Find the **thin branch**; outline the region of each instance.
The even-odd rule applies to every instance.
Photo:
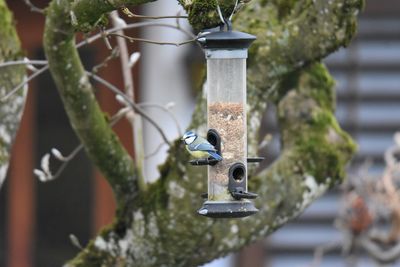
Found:
[[[32,4],[30,0],[24,0],[24,3],[28,6],[29,6],[31,11],[36,12],[43,14],[45,13],[44,10],[44,9],[39,8]]]
[[[78,145],[69,155],[65,157],[66,159],[58,169],[57,172],[48,180],[53,180],[58,178],[62,173],[72,159],[84,148],[83,144],[82,143]]]
[[[384,262],[388,263],[389,262],[393,263],[395,260],[399,258],[400,254],[400,242],[396,244],[389,248],[385,247],[381,247],[377,244],[373,242],[366,237],[362,238],[361,237],[360,243],[363,248],[367,251],[369,255],[379,262]]]
[[[49,181],[57,179],[62,173],[68,165],[84,147],[82,143],[81,142],[69,155],[65,156],[61,155],[61,154],[58,150],[52,149],[52,154],[59,160],[63,162],[54,175],[49,176],[48,175],[44,181]],[[121,109],[115,114],[112,117],[109,124],[112,127],[129,112],[132,110],[129,108],[123,108],[125,109]]]
[[[161,23],[147,22],[140,23],[136,23],[128,24],[124,26],[120,26],[109,29],[104,31],[104,34],[108,35],[112,33],[118,32],[120,30],[124,30],[143,27],[163,27],[175,29],[194,39],[196,38],[196,35],[175,25]],[[29,64],[34,65],[46,65],[48,64],[47,60],[19,60],[15,61],[9,61],[0,63],[0,67],[3,67],[17,65],[25,65]],[[80,42],[76,46],[78,49],[85,45],[93,42],[101,38],[102,38],[102,33],[98,33]]]
[[[145,174],[144,169],[145,162],[144,153],[143,131],[142,124],[143,124],[142,119],[138,114],[134,113],[133,112],[132,116],[126,116],[131,125],[132,130],[134,158],[138,172],[138,176],[139,186],[142,191],[146,191],[147,187]],[[117,43],[120,53],[120,59],[124,84],[125,91],[128,98],[134,103],[135,97],[134,82],[131,70],[129,53],[127,44],[125,39],[117,38]],[[118,24],[123,24],[124,22],[119,16],[117,11],[113,11],[110,16],[112,20],[114,26],[118,26]],[[124,34],[123,29],[116,32],[119,34]],[[134,62],[132,62],[133,67]]]
[[[165,143],[160,143],[156,148],[154,151],[144,157],[147,159],[151,157],[152,157],[158,153]]]
[[[181,16],[177,15],[173,16],[152,16],[138,15],[131,12],[127,7],[123,7],[122,9],[121,7],[122,12],[128,16],[129,17],[135,18],[148,19],[166,19],[173,18],[182,19],[186,19],[189,17],[187,16]]]
[[[155,103],[140,103],[139,105],[142,107],[149,107],[158,108],[166,112],[171,117],[175,124],[177,129],[178,135],[181,136],[183,135],[183,133],[179,124],[177,117],[172,113],[170,109],[165,106]]]
[[[47,60],[17,60],[15,61],[9,61],[0,63],[0,68],[3,67],[18,65],[46,65],[48,64]]]
[[[108,35],[106,34],[104,29],[102,28],[101,27],[100,33],[103,40],[106,46],[109,50],[112,50],[113,49],[108,39]]]
[[[324,255],[328,252],[338,248],[342,245],[340,241],[333,241],[333,242],[319,246],[314,250],[314,258],[312,263],[310,267],[318,267],[321,265]]]
[[[34,73],[18,85],[5,95],[0,98],[0,102],[4,102],[10,98],[10,97],[16,93],[28,83],[35,78],[49,69],[49,65],[45,66],[36,72]]]
[[[139,114],[144,118],[151,124],[153,125],[160,134],[165,143],[171,146],[171,144],[168,140],[165,133],[164,132],[157,123],[142,110],[139,105],[133,102],[124,94],[116,87],[107,81],[96,75],[90,72],[86,71],[86,74],[93,79],[98,82],[104,85],[113,92],[117,95],[121,96],[124,100],[135,112]]]
[[[122,26],[115,27],[111,29],[105,31],[105,34],[109,34],[117,32],[120,30],[125,30],[143,27],[163,27],[175,29],[179,31],[192,38],[196,38],[196,36],[192,33],[181,28],[179,28],[174,25],[163,23],[145,22],[142,22],[138,23],[134,23]],[[86,44],[89,44],[101,38],[101,34],[97,34],[93,36],[92,36],[77,44],[77,48],[79,48]]]
[[[101,83],[118,95],[121,95],[133,110],[142,116],[152,124],[159,132],[165,142],[170,146],[171,145],[162,129],[158,125],[155,121],[146,114],[138,105],[134,103],[125,95],[117,88],[105,80],[98,76],[90,72],[86,71],[87,75],[91,77],[95,80]],[[28,77],[25,81],[21,83],[4,96],[0,98],[0,103],[5,101],[14,94],[26,84],[38,76],[45,71],[50,67],[47,65]]]
[[[4,96],[0,96],[0,102],[4,102],[11,96],[17,92],[20,89],[28,82],[32,80],[48,69],[47,61],[43,60],[35,60],[25,61],[21,60],[19,61],[15,61],[0,63],[0,67],[23,64],[46,65],[46,66],[36,72],[26,80],[19,85]],[[152,26],[153,27],[164,27],[176,29],[189,36],[194,38],[195,41],[195,35],[183,29],[177,27],[173,25],[159,23],[145,22],[141,23],[135,23],[120,27],[115,27],[111,29],[103,32],[106,34],[110,34],[122,29],[131,29],[135,28]],[[77,44],[76,47],[79,48],[87,44],[89,44],[101,38],[103,34],[99,33]]]
[[[119,56],[120,52],[119,48],[117,47],[115,47],[111,52],[111,54],[107,57],[100,63],[92,68],[92,72],[95,73],[97,73],[99,70],[100,69],[106,66],[107,66],[108,62],[115,58]]]
[[[135,42],[135,41],[153,44],[162,45],[170,45],[179,47],[179,46],[191,43],[196,41],[198,39],[196,38],[185,41],[181,42],[174,43],[176,42],[163,42],[146,39],[141,38],[137,38],[128,36],[121,34],[114,33],[110,33],[109,35],[124,38],[130,41],[131,42]]]
[[[131,13],[134,15],[129,17],[131,17],[145,19],[156,19],[154,20],[161,19],[186,19],[189,17],[187,16],[172,16],[174,15],[168,16],[148,16],[135,14]]]

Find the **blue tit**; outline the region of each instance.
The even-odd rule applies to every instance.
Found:
[[[188,131],[183,135],[182,140],[184,140],[185,144],[186,144],[186,148],[191,155],[196,158],[207,158],[211,157],[216,160],[220,161],[223,159],[218,153],[217,155],[217,151],[214,146],[210,144],[207,140],[199,136],[195,133],[192,131]]]

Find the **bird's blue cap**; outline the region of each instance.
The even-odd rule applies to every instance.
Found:
[[[196,135],[193,131],[189,131],[187,132],[183,135],[182,140],[186,139],[187,138],[196,136]]]

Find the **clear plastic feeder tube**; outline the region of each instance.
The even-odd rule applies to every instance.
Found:
[[[208,168],[208,199],[212,201],[220,201],[233,200],[231,195],[228,190],[230,169],[234,164],[241,163],[241,168],[234,173],[235,182],[242,183],[247,187],[247,182],[243,183],[246,178],[247,162],[247,135],[246,112],[246,58],[247,54],[240,50],[236,53],[231,51],[207,51],[207,78],[208,90],[207,94],[208,114],[208,128],[216,130],[220,136],[221,140],[221,152],[223,160],[217,164]],[[248,188],[243,188],[246,192]],[[230,52],[227,58],[227,52]]]
[[[207,78],[208,136],[209,141],[219,148],[223,159],[215,164],[208,167],[208,198],[197,212],[201,215],[216,218],[232,218],[245,217],[253,214],[258,211],[249,199],[254,198],[254,194],[247,192],[247,135],[246,112],[246,62],[249,45],[256,39],[253,35],[241,32],[220,30],[222,31],[206,32],[202,33],[197,40],[201,44],[205,51],[207,62]]]

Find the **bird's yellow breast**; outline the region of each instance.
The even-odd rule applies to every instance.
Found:
[[[196,158],[208,158],[209,156],[209,154],[207,152],[203,151],[193,151],[189,150],[187,146],[186,147],[186,148],[191,155]]]

